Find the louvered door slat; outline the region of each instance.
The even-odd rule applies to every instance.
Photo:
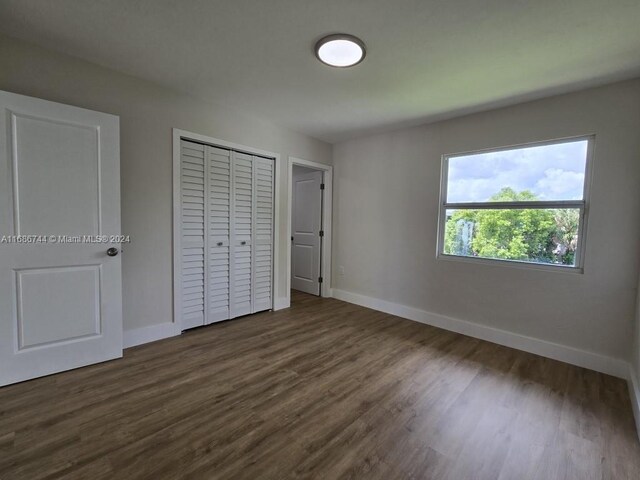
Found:
[[[180,172],[182,221],[181,226],[181,289],[180,293],[181,307],[181,319],[182,327],[186,329],[204,325],[205,317],[205,187],[205,150],[202,145],[182,140],[181,145],[181,167]]]

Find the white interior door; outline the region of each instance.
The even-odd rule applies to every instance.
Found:
[[[274,160],[232,150],[181,139],[179,162],[174,163],[174,213],[175,267],[174,292],[175,312],[183,330],[265,310],[271,309],[273,304],[273,274],[275,170]]]
[[[256,212],[254,217],[253,286],[253,312],[272,309],[273,280],[274,217],[274,160],[254,156],[254,187],[256,200],[255,204]]]
[[[231,179],[231,151],[209,146],[208,151],[208,216],[209,220],[208,230],[210,235],[207,241],[209,254],[208,259],[208,268],[207,289],[209,293],[208,302],[208,311],[206,323],[210,323],[230,319],[229,299],[230,293],[230,220],[231,216],[230,203]]]
[[[205,281],[206,221],[206,190],[205,186],[206,176],[206,146],[192,142],[181,141],[180,187],[181,197],[181,236],[180,240],[181,268],[181,289],[179,297],[182,329],[186,329],[205,325],[205,312],[206,286]]]
[[[293,195],[292,202],[292,247],[291,260],[292,264],[291,283],[293,289],[316,295],[320,295],[320,280],[321,240],[320,233],[322,226],[322,172],[317,170],[305,169],[294,166],[292,184]]]
[[[119,151],[119,121],[114,116],[0,91],[0,386],[116,358],[122,355],[121,261],[119,238],[111,237],[120,235]]]

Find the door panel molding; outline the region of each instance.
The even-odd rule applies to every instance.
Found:
[[[101,214],[102,195],[100,178],[101,164],[100,146],[101,142],[99,126],[82,124],[30,114],[26,114],[10,111],[11,160],[12,176],[14,231],[16,235],[37,233],[27,229],[23,231],[21,219],[23,213],[20,207],[22,203],[20,197],[22,177],[20,170],[19,153],[22,141],[20,130],[20,120],[35,123],[41,123],[40,127],[44,127],[48,124],[53,127],[62,127],[62,130],[69,129],[85,130],[91,137],[91,145],[83,145],[83,147],[92,147],[95,164],[93,170],[93,184],[96,188],[95,195],[95,205],[88,205],[94,208],[95,218],[92,219],[92,230],[83,229],[76,232],[67,229],[63,232],[55,232],[49,228],[48,233],[99,235],[103,234]],[[38,204],[36,208],[44,216],[43,209],[57,209],[58,205]],[[50,185],[55,187],[55,179],[47,177],[42,179],[40,187]],[[72,175],[78,172],[68,171],[60,171],[60,175]],[[67,142],[62,147],[68,150],[73,147],[72,142]],[[82,167],[87,168],[93,165],[87,165],[86,158],[83,157]],[[73,201],[64,202],[65,207],[74,207]],[[60,137],[66,132],[60,130],[57,135],[50,135]],[[67,192],[68,196],[73,197],[74,192]],[[86,202],[82,202],[81,208],[86,208]],[[69,215],[74,215],[74,211],[68,211]]]
[[[84,265],[55,266],[40,268],[26,268],[14,270],[16,301],[15,319],[16,327],[16,352],[86,340],[102,334],[102,318],[100,306],[101,302],[100,294],[102,278],[101,265]],[[61,335],[67,327],[73,330],[78,330],[84,325],[73,324],[65,325],[59,315],[70,314],[59,309],[64,305],[55,305],[56,298],[69,297],[59,290],[66,289],[71,289],[74,296],[78,296],[78,287],[92,290],[93,298],[90,298],[93,321],[85,326],[85,331],[69,331],[66,335],[54,339],[53,334]],[[53,298],[48,298],[46,311],[34,313],[28,303],[28,295],[42,297],[46,295]],[[40,317],[46,316],[49,332],[42,333],[30,327],[29,323],[36,323]],[[68,279],[64,279],[65,274],[80,273],[91,273],[90,278],[83,278],[75,285]],[[40,334],[40,338],[30,342],[27,337],[33,337]],[[73,318],[81,318],[77,311]],[[42,278],[53,275],[58,278]],[[29,279],[30,276],[41,276],[38,278]]]

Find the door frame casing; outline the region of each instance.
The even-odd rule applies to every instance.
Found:
[[[179,334],[183,330],[180,317],[181,307],[181,300],[180,289],[182,277],[181,270],[181,259],[179,254],[181,246],[181,185],[180,180],[181,152],[180,143],[183,139],[243,152],[245,153],[274,159],[274,232],[272,292],[272,309],[276,310],[283,307],[278,308],[278,286],[283,273],[279,267],[279,226],[281,215],[281,208],[279,200],[280,192],[280,179],[281,159],[280,154],[203,135],[173,127],[172,132],[173,144],[172,148],[173,168],[172,176],[173,186],[172,214],[173,242],[172,246],[173,266],[173,323],[175,327],[175,334]]]
[[[323,171],[324,195],[322,206],[322,229],[324,233],[321,244],[321,275],[323,279],[321,290],[321,297],[332,297],[331,278],[332,207],[333,173],[333,166],[289,156],[288,160],[288,176],[287,199],[288,210],[287,225],[287,279],[286,283],[287,287],[286,293],[287,307],[290,306],[291,278],[291,267],[292,263],[291,256],[292,212],[293,190],[293,166],[296,165],[316,170]]]

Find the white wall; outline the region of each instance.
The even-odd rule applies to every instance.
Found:
[[[628,361],[630,353],[638,273],[640,220],[640,79],[473,115],[444,122],[343,142],[334,146],[334,243],[333,284],[334,288],[500,329]],[[593,182],[587,237],[584,275],[441,260],[435,259],[441,154],[503,146],[592,133],[596,134]],[[344,266],[344,276],[339,273],[339,266]]]
[[[331,145],[277,126],[269,122],[222,107],[204,103],[189,96],[70,57],[47,51],[0,35],[0,89],[113,114],[120,116],[121,136],[122,232],[131,236],[133,242],[123,248],[123,310],[125,331],[172,321],[172,131],[174,127],[265,150],[280,153],[284,166],[289,155],[330,165],[332,152]],[[279,268],[286,269],[286,242],[279,246]],[[287,239],[287,217],[283,213],[279,227],[280,238]],[[276,285],[276,296],[285,297],[286,275],[282,275],[280,284]],[[287,212],[285,187],[278,199],[282,212]],[[280,185],[287,185],[287,170],[285,166],[280,173]]]

